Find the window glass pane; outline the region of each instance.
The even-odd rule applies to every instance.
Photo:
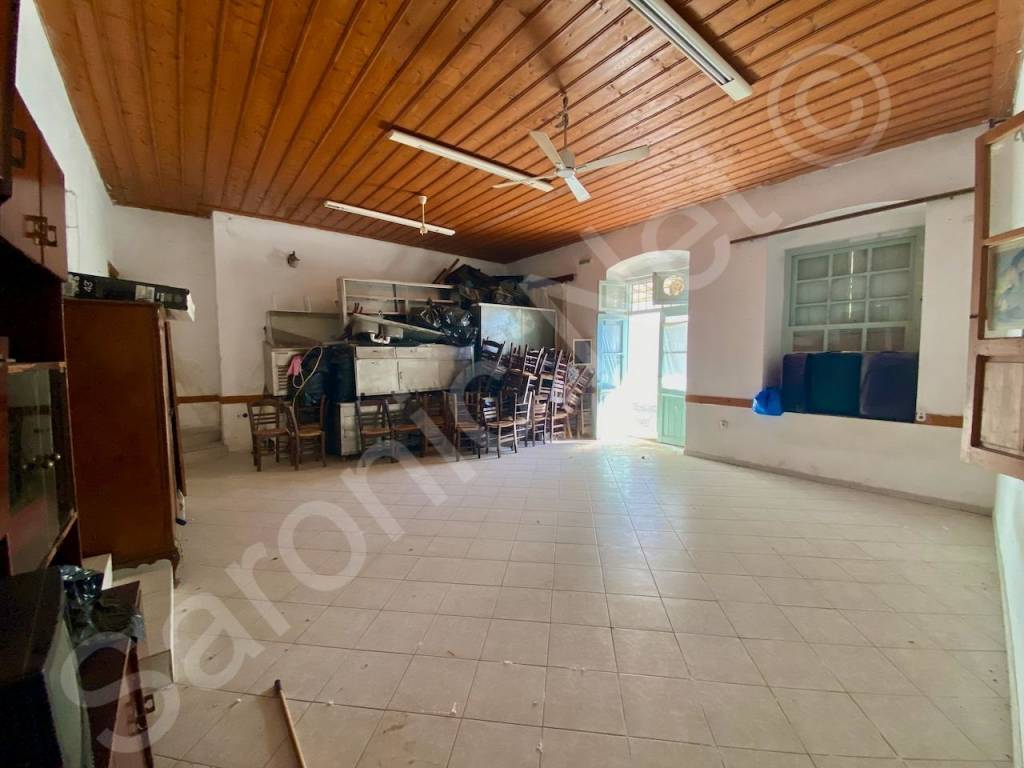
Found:
[[[846,275],[850,274],[851,258],[851,252],[847,251],[832,255],[832,270],[831,274],[834,276],[839,275]]]
[[[871,258],[871,270],[876,271],[908,268],[910,264],[911,250],[911,244],[906,242],[873,248]]]
[[[840,300],[861,300],[865,298],[867,289],[866,278],[862,276],[846,277],[836,278],[831,281],[831,298],[833,301]]]
[[[829,273],[829,255],[802,258],[797,261],[797,280],[803,280],[827,277]]]
[[[859,329],[838,329],[838,330],[828,330],[828,347],[829,351],[861,351],[862,347],[862,331]]]
[[[662,359],[662,368],[661,387],[668,390],[685,391],[686,385],[686,353],[665,354]]]
[[[794,310],[793,325],[801,326],[814,325],[822,325],[827,324],[828,310],[825,304],[812,306],[802,307],[796,307]]]
[[[881,298],[903,296],[908,296],[911,292],[911,279],[909,271],[900,271],[870,276],[870,294],[872,298]]]
[[[833,324],[863,323],[865,319],[865,306],[864,302],[846,302],[842,303],[831,303],[829,311],[829,322]]]
[[[793,352],[817,352],[824,351],[824,331],[818,330],[793,332]]]
[[[989,224],[988,236],[998,235],[1024,226],[1024,205],[1021,205],[1019,192],[1015,193],[1016,185],[1024,175],[1024,141],[1018,140],[1016,133],[1006,135],[992,144],[989,150],[990,181]]]
[[[986,298],[988,306],[986,335],[991,336],[1017,335],[1024,326],[1024,238],[1006,243],[988,250],[989,274],[989,294]]]
[[[905,351],[905,328],[897,326],[896,327],[878,328],[870,328],[867,332],[866,351]]]
[[[868,320],[871,322],[904,321],[910,319],[910,302],[906,299],[888,299],[890,300],[871,301],[869,307],[869,315]]]
[[[858,249],[853,252],[853,273],[863,273],[867,271],[868,267],[868,253],[867,249]]]
[[[828,291],[828,280],[819,280],[814,282],[798,283],[796,289],[796,304],[802,304],[821,303],[827,301]]]

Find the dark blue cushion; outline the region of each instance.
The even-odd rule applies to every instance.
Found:
[[[860,414],[867,418],[912,422],[915,418],[918,369],[918,358],[916,354],[896,352],[880,352],[866,355],[863,363],[860,400]]]

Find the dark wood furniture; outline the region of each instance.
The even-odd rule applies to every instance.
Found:
[[[98,644],[85,643],[78,648],[80,662],[79,671],[91,731],[94,768],[153,768],[154,764],[148,734],[147,714],[153,712],[153,699],[142,692],[136,644],[127,637],[118,636],[113,638],[106,637]],[[138,606],[139,588],[138,581],[105,591],[104,595],[115,596],[131,605]]]
[[[290,455],[290,440],[284,403],[277,398],[264,398],[259,400],[248,402],[246,406],[252,444],[252,459],[257,471],[262,471],[262,458],[266,455],[273,455],[276,463],[280,461],[282,447]]]
[[[176,565],[179,556],[174,536],[179,481],[175,472],[174,425],[171,419],[170,383],[173,373],[167,349],[163,308],[152,303],[70,299],[64,301],[68,359],[72,437],[83,555],[111,553],[117,568],[168,558]]]
[[[62,280],[67,278],[67,261],[65,219],[65,191],[63,174],[21,98],[15,94],[10,115],[12,130],[10,178],[12,182],[10,195],[0,210],[0,236],[35,262],[41,264]]]
[[[13,128],[12,119],[12,106],[15,96],[15,70],[17,51],[19,0],[9,0],[0,5],[0,147],[7,148],[12,147],[11,136]],[[12,189],[11,172],[11,152],[3,150],[0,154],[0,204],[10,197]]]
[[[64,215],[65,197],[63,173],[14,88],[19,0],[0,3],[0,577],[10,574],[15,564],[29,568],[82,562],[73,450],[69,432],[69,414],[78,414],[67,381],[62,285],[68,274]],[[85,658],[79,669],[84,689],[102,693],[89,702],[88,717],[94,738],[112,731],[123,738],[121,751],[114,754],[97,739],[92,747],[95,768],[152,768],[154,763],[145,730],[148,705],[139,686],[138,662],[134,645],[127,639]],[[21,484],[27,471],[37,488],[11,510],[10,429],[9,409],[13,406],[16,421],[27,427],[14,443],[27,466],[18,465],[13,476]],[[36,563],[37,541],[30,550],[23,547],[27,531],[44,531],[51,540]],[[129,603],[138,604],[137,583],[116,589]],[[107,411],[108,427],[117,425],[123,410]],[[34,456],[32,441],[39,427],[51,443],[38,442]],[[135,468],[129,461],[116,475],[130,478]],[[26,382],[36,388],[33,398],[23,399]],[[59,513],[58,526],[51,528],[53,510]]]
[[[79,533],[68,432],[68,409],[61,283],[67,272],[63,213],[64,201],[63,176],[18,95],[0,81],[0,134],[7,123],[16,138],[13,148],[0,147],[0,155],[15,157],[5,181],[0,177],[0,274],[0,338],[6,339],[0,354],[0,454],[3,458],[0,487],[0,574],[50,565],[80,562]],[[0,36],[4,35],[8,23],[16,24],[16,4],[0,12]],[[10,456],[9,408],[17,418],[16,457]],[[29,489],[11,505],[11,479]],[[50,220],[44,214],[44,203],[49,211],[58,196],[61,204]],[[7,37],[0,39],[0,61],[4,55]],[[9,473],[9,461],[17,459],[17,466]],[[3,76],[14,77],[12,67]]]

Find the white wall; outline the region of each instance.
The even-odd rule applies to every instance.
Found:
[[[221,386],[224,395],[245,395],[263,392],[263,346],[265,314],[269,309],[303,310],[306,295],[311,298],[313,312],[336,312],[336,280],[339,276],[385,278],[429,283],[455,258],[448,254],[294,225],[217,212],[213,216]],[[224,405],[222,412],[224,441],[231,449],[246,449],[249,444],[248,424],[242,417],[244,405]],[[463,260],[493,274],[503,272],[497,265]],[[284,257],[294,249],[301,260],[296,269],[287,266]]]
[[[962,413],[972,227],[972,197],[964,196],[743,243],[731,242],[748,235],[901,200],[914,199],[973,186],[973,142],[981,127],[930,139],[681,211],[509,265],[509,271],[553,275],[576,271],[577,278],[569,288],[569,318],[578,336],[588,337],[594,332],[597,284],[610,266],[636,255],[676,248],[690,251],[689,394],[750,399],[763,385],[776,383],[781,348],[785,249],[924,225],[925,232],[919,409],[938,415],[956,415]],[[689,403],[687,409],[687,451],[977,507],[991,508],[994,477],[959,461],[959,429],[825,416],[787,414],[781,417],[755,417],[745,409]]]
[[[67,196],[67,234],[69,269],[73,271],[106,275],[113,244],[112,203],[75,117],[33,0],[21,0],[16,76],[17,88],[64,173]]]
[[[217,294],[215,277],[212,220],[128,207],[116,206],[113,210],[113,253],[110,260],[125,279],[146,281],[189,289],[196,307],[194,322],[175,321],[170,324],[177,394],[181,396],[196,395],[216,395],[220,393],[220,356],[217,325]],[[220,407],[215,403],[181,405],[179,409],[182,428],[206,428],[220,426]]]

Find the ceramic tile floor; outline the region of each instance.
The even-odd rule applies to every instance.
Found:
[[[976,768],[1008,765],[1010,750],[1007,670],[990,520],[982,516],[684,457],[678,450],[647,444],[560,443],[484,460],[379,465],[363,472],[341,463],[294,472],[282,465],[257,474],[243,455],[192,468],[177,601],[178,684],[162,691],[153,732],[158,767],[285,768],[295,765],[272,682],[283,679],[310,766],[330,768],[394,766],[475,767]],[[335,575],[351,563],[352,579],[345,583]]]

